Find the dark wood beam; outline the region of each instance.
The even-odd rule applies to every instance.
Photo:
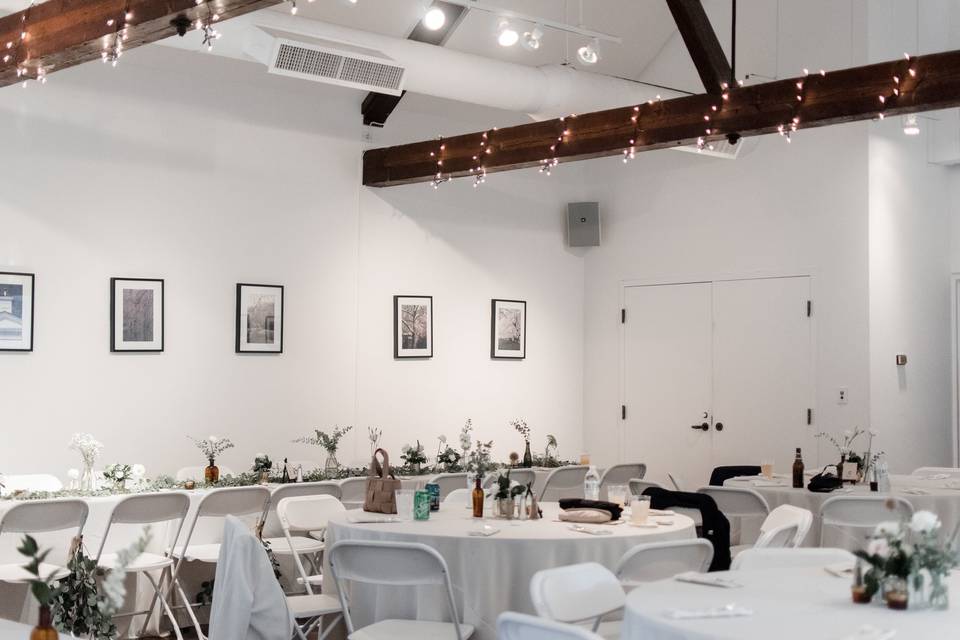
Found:
[[[442,9],[447,17],[444,26],[440,29],[432,31],[427,29],[420,20],[410,33],[407,39],[437,46],[443,46],[462,21],[467,12],[468,8],[440,0],[435,0],[431,5]],[[402,97],[374,92],[370,92],[365,98],[361,106],[364,125],[378,127],[383,127],[388,118],[399,103]]]
[[[122,46],[127,50],[177,34],[175,23],[178,19],[189,21],[207,18],[211,10],[224,20],[280,3],[284,0],[211,0],[198,6],[194,0],[48,0],[25,10],[0,18],[0,86],[12,85],[22,79],[17,74],[18,68],[24,69],[27,78],[35,78],[39,72],[49,74],[81,63],[101,59],[101,53],[122,26],[125,12],[129,12],[131,18],[126,22],[127,37]],[[21,30],[26,30],[26,38],[21,41]]]
[[[882,112],[888,116],[960,106],[960,51],[951,51],[796,78],[731,89],[727,97],[701,94],[505,128],[367,151],[364,155],[363,184],[378,187],[432,181],[439,171],[442,178],[475,175],[479,170],[488,173],[540,166],[547,162],[566,162],[621,154],[630,149],[639,152],[697,143],[701,137],[705,143],[725,139],[728,135],[753,136],[777,132],[781,126],[789,134],[794,117],[798,130],[876,118]],[[900,79],[899,95],[895,94],[895,77]]]
[[[722,93],[722,84],[730,82],[732,74],[730,65],[703,7],[701,0],[666,0],[677,26],[707,93],[718,94]]]

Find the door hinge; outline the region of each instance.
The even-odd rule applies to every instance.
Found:
[[[808,425],[812,425],[813,416],[811,407],[806,410],[807,412],[807,423]]]
[[[624,420],[626,419],[626,407],[625,405],[621,405],[621,419]]]
[[[812,300],[808,299],[806,303],[806,313],[807,317],[811,317],[812,315]]]
[[[626,319],[626,309],[622,307],[621,312],[621,323],[625,325]]]

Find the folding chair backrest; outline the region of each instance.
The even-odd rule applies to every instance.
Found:
[[[265,512],[270,499],[270,491],[266,487],[260,486],[216,489],[207,494],[200,502],[197,512],[197,517],[224,517],[228,515],[239,516]]]
[[[645,476],[646,470],[646,464],[642,463],[626,463],[614,465],[607,469],[603,474],[601,478],[601,491],[611,484],[628,484],[631,479],[641,479]]]
[[[581,627],[557,622],[533,616],[511,612],[504,612],[497,618],[497,637],[501,640],[602,640],[602,637]]]
[[[345,479],[340,482],[341,494],[340,499],[345,503],[360,503],[364,502],[366,491],[367,477],[358,477],[356,478],[349,478]]]
[[[79,536],[81,534],[88,515],[88,505],[82,500],[71,499],[61,500],[49,500],[25,502],[14,505],[0,517],[0,533],[40,533],[77,528]]]
[[[704,539],[658,542],[638,545],[627,552],[619,561],[615,572],[617,577],[622,583],[635,584],[666,579],[687,571],[705,572],[711,564],[714,553],[712,544]]]
[[[337,542],[328,552],[330,564],[334,567],[337,579],[363,583],[398,586],[443,585],[448,572],[446,563],[438,552],[423,544],[411,543],[389,543],[369,541],[348,541]]]
[[[800,545],[812,526],[813,514],[809,510],[791,505],[781,505],[770,512],[761,527],[761,539],[764,539],[764,546],[796,547]],[[785,527],[794,527],[794,537],[791,541],[783,539]],[[775,536],[774,530],[779,531]]]
[[[441,501],[448,495],[455,490],[466,488],[468,474],[464,473],[443,473],[433,476],[427,482],[439,485]]]
[[[453,506],[464,506],[472,503],[472,491],[465,488],[461,488],[451,491],[443,500],[443,504]]]
[[[331,496],[339,501],[342,494],[340,485],[335,482],[329,481],[324,481],[320,482],[298,483],[285,484],[274,490],[271,496],[271,508],[276,508],[280,501],[286,498],[306,496],[311,496],[324,495]]]
[[[564,498],[584,498],[584,479],[590,467],[586,465],[576,465],[557,468],[550,472],[545,481],[543,488],[540,493],[539,501],[557,501]]]
[[[751,489],[709,486],[700,488],[696,492],[713,497],[720,511],[728,518],[734,517],[765,516],[770,513],[770,508],[766,499],[759,493]]]
[[[307,531],[322,530],[326,528],[330,518],[345,512],[345,507],[334,495],[308,495],[282,498],[277,504],[277,516],[284,531]]]
[[[664,488],[662,485],[656,482],[636,478],[629,480],[628,485],[631,495],[636,496],[643,495],[644,490],[651,487],[660,488]]]
[[[821,527],[821,544],[824,544],[824,535],[830,527],[843,530],[842,546],[854,549],[862,547],[866,536],[872,533],[877,524],[887,521],[896,521],[913,516],[913,506],[903,498],[876,496],[838,496],[827,499],[820,507]],[[887,504],[892,501],[893,510],[887,509]],[[829,546],[839,546],[833,543]]]
[[[625,603],[625,595],[621,586],[615,575],[603,566],[597,563],[590,562],[542,570],[535,573],[530,582],[530,591],[535,610],[542,617],[561,622],[571,623],[592,620],[598,621],[604,615],[623,607]]]
[[[147,524],[184,518],[189,510],[190,500],[187,494],[180,492],[164,492],[128,496],[120,500],[113,509],[110,520],[114,524]]]

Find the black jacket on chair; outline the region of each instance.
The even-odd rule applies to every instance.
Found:
[[[651,508],[658,509],[669,509],[673,507],[692,508],[698,509],[702,516],[703,537],[712,543],[714,550],[714,556],[708,571],[721,571],[728,570],[731,564],[730,545],[730,529],[728,520],[718,508],[713,498],[704,494],[674,491],[649,486],[643,493],[651,498]]]
[[[725,481],[734,477],[749,476],[759,476],[762,469],[758,466],[747,466],[741,465],[739,466],[720,466],[715,468],[712,473],[709,481],[710,486],[723,486]]]

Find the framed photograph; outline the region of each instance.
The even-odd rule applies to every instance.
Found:
[[[283,326],[284,286],[238,283],[236,291],[236,353],[283,353]]]
[[[162,352],[164,348],[164,279],[123,278],[111,278],[111,352]]]
[[[394,358],[429,358],[433,356],[433,339],[432,296],[412,296],[394,295]]]
[[[33,351],[34,274],[7,272],[0,272],[0,351]]]
[[[498,359],[524,359],[526,344],[526,301],[494,299],[491,302],[491,358]]]

